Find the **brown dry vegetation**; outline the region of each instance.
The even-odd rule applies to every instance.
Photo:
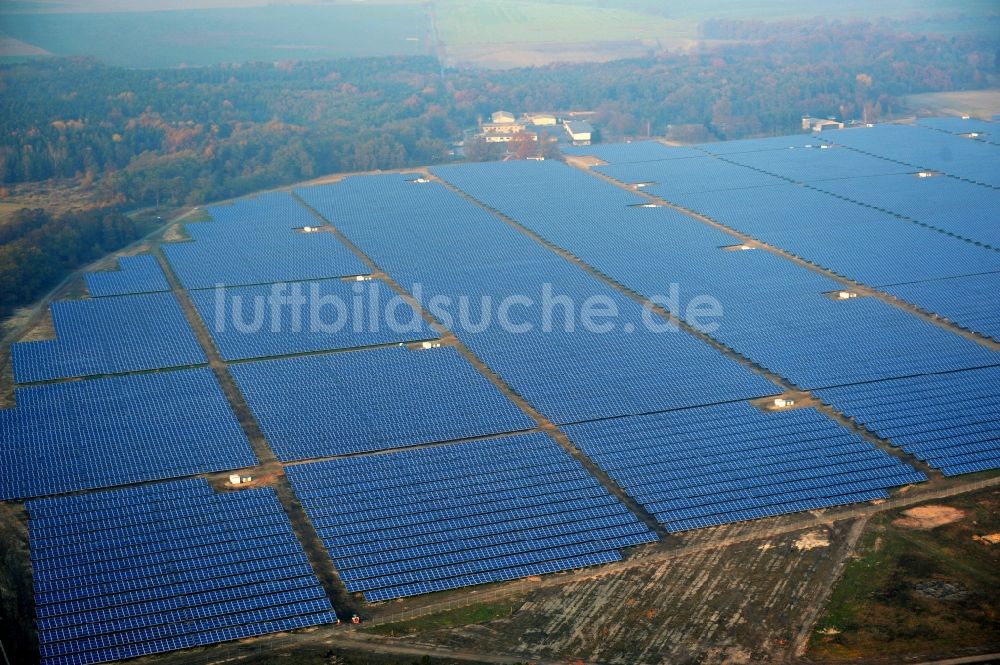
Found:
[[[1000,586],[1000,548],[983,538],[1000,530],[1000,491],[992,489],[906,510],[888,512],[873,519],[862,541],[857,557],[849,564],[813,634],[810,657],[825,662],[848,662],[864,658],[869,661],[898,662],[902,656],[932,658],[988,652],[1000,650],[1000,599],[995,592]]]
[[[426,619],[379,628],[416,641],[460,649],[477,648],[490,652],[523,654],[527,658],[627,664],[658,663],[702,663],[779,662],[792,650],[804,613],[803,608],[813,602],[836,566],[837,559],[847,553],[851,521],[833,526],[735,545],[700,550],[666,561],[652,559],[648,565],[610,573],[597,568],[591,578],[527,592],[517,610],[508,616],[473,625],[426,630]],[[684,537],[692,543],[761,527],[756,523],[703,530]],[[814,540],[828,539],[830,547],[799,548],[795,546],[805,535]]]

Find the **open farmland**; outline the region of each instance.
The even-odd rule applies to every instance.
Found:
[[[920,33],[924,30],[954,32],[984,31],[995,28],[998,17],[995,4],[982,0],[960,0],[944,3],[925,0],[897,0],[874,4],[853,0],[836,4],[813,2],[714,0],[696,3],[619,0],[607,3],[588,0],[519,0],[512,2],[437,0],[433,3],[438,37],[444,47],[447,63],[506,68],[564,62],[602,61],[645,56],[665,50],[688,49],[714,36],[705,34],[703,23],[717,19],[731,21],[748,20],[797,21],[813,19],[846,20],[875,17],[905,22],[907,29]]]
[[[415,3],[396,4],[250,7],[237,9],[202,9],[150,12],[66,13],[21,13],[0,15],[0,31],[20,41],[59,56],[92,56],[111,64],[130,67],[153,68],[208,65],[223,62],[303,60],[349,57],[403,55],[426,55],[429,51],[429,25],[425,8]]]
[[[706,20],[850,20],[864,17],[898,21],[905,31],[961,33],[995,30],[999,18],[995,4],[985,0],[895,0],[874,4],[852,0],[835,4],[816,2],[714,0],[700,3],[668,3],[639,0],[516,0],[503,2],[440,0],[429,2],[394,0],[359,2],[230,2],[226,0],[165,0],[139,5],[121,0],[72,0],[63,3],[11,2],[0,8],[0,57],[19,59],[49,55],[88,55],[121,66],[150,68],[205,65],[222,62],[277,61],[342,57],[437,54],[449,65],[509,68],[563,62],[589,62],[648,56],[659,51],[687,49],[717,37],[704,34]]]
[[[904,102],[908,110],[921,115],[968,115],[987,120],[1000,114],[1000,90],[983,90],[979,91],[945,92],[910,95],[904,98]]]
[[[295,651],[305,658],[336,648],[483,662],[790,662],[804,657],[811,642],[824,659],[862,652],[869,637],[848,614],[876,611],[853,606],[856,551],[866,561],[880,536],[890,554],[909,541],[967,566],[923,565],[909,583],[957,584],[978,599],[991,584],[989,540],[972,540],[973,523],[946,526],[957,547],[891,530],[899,519],[925,519],[920,503],[952,503],[984,526],[995,524],[995,495],[961,496],[1000,483],[1000,302],[1000,239],[989,212],[999,204],[993,122],[930,117],[912,125],[885,125],[808,135],[675,147],[653,142],[566,149],[598,166],[579,169],[559,161],[455,164],[412,171],[356,175],[217,204],[89,273],[42,320],[10,347],[13,406],[0,411],[0,491],[6,522],[11,549],[6,580],[31,570],[33,588],[5,592],[17,617],[1,636],[21,656],[46,662],[107,662],[146,655],[160,662],[201,662]],[[989,649],[987,605],[963,614],[968,640],[898,638],[892,654],[952,655]],[[837,642],[816,642],[813,629],[836,622]],[[335,625],[358,613],[372,631]]]

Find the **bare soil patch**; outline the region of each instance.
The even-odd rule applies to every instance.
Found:
[[[813,531],[804,534],[793,542],[793,547],[797,550],[802,551],[806,551],[818,548],[824,548],[830,546],[829,534],[824,531]]]
[[[953,507],[938,505],[925,505],[903,511],[903,517],[894,520],[893,524],[898,527],[924,530],[931,529],[961,520],[966,515],[963,511]]]

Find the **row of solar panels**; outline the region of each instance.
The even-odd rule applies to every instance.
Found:
[[[215,377],[207,367],[19,388],[16,392],[17,407],[0,411],[0,499],[23,498],[247,467],[258,462]],[[535,424],[452,348],[445,347],[419,351],[391,348],[233,365],[230,369],[271,446],[281,460],[289,461],[395,448],[530,429]]]
[[[708,154],[729,157],[744,156],[761,164],[769,171],[796,159],[773,154],[758,156],[754,154],[814,147],[833,144],[852,148],[868,155],[905,166],[912,172],[921,170],[945,173],[964,181],[996,187],[1000,185],[1000,175],[995,166],[995,151],[1000,133],[995,130],[996,122],[942,118],[921,120],[918,126],[889,125],[824,132],[818,135],[785,136],[711,143],[687,147],[672,147],[654,142],[563,148],[568,154],[592,155],[613,165],[686,159]],[[797,180],[802,171],[794,171],[787,176]],[[823,178],[825,171],[812,171],[815,177]],[[875,168],[881,170],[893,169],[885,164]],[[842,171],[845,177],[853,177],[853,173]],[[982,134],[972,140],[971,133]],[[858,161],[859,165],[877,163]]]
[[[272,489],[266,488],[218,494],[202,479],[192,479],[104,492],[28,501],[29,533],[42,663],[99,663],[337,621],[332,606],[312,570]],[[620,560],[620,548],[653,541],[657,538],[550,438],[536,434],[288,468],[288,473],[321,534],[354,531],[356,537],[377,547],[378,554],[343,559],[338,548],[352,538],[336,536],[328,542],[348,587],[373,601]],[[386,478],[377,497],[364,495],[356,485],[365,473]],[[514,465],[498,472],[497,455],[512,458]],[[377,517],[375,503],[395,512],[393,518]],[[504,490],[490,482],[506,474],[509,483]],[[368,512],[344,503],[372,501]],[[564,491],[575,482],[576,493]],[[426,545],[436,536],[437,547]]]
[[[672,531],[803,510],[804,501],[815,508],[867,500],[867,493],[925,480],[925,476],[811,409],[766,414],[744,403],[740,403],[568,426],[566,436]]]
[[[925,244],[919,226],[995,249],[1000,248],[1000,237],[995,220],[1000,200],[994,189],[957,177],[917,177],[923,163],[951,174],[952,159],[934,159],[922,146],[925,141],[944,142],[941,154],[948,155],[953,148],[977,165],[982,181],[995,182],[996,152],[992,146],[969,147],[967,138],[939,137],[918,128],[879,128],[811,137],[783,137],[700,146],[701,152],[648,143],[595,148],[612,164],[597,170],[625,183],[641,183],[644,189],[695,210],[706,213],[729,226],[769,241],[850,278],[874,285],[978,333],[996,338],[1000,333],[995,321],[996,301],[983,296],[997,279],[997,269],[983,249],[961,249],[951,240]],[[996,127],[990,122],[941,118],[924,120],[922,124],[948,127],[954,135]],[[891,140],[886,152],[857,138],[873,134],[912,137],[916,154],[905,153],[901,139]],[[810,241],[819,236],[802,218],[820,220],[828,226],[821,246]],[[890,159],[834,145],[830,142],[856,143]],[[774,187],[790,181],[811,184],[789,199],[789,187]],[[890,224],[893,217],[912,223],[913,229]],[[832,194],[851,206],[809,192]],[[952,280],[960,273],[967,282],[957,287]],[[885,256],[899,257],[893,264],[882,260]]]
[[[685,226],[696,223],[668,210],[622,208],[614,197],[589,197],[585,187],[586,175],[561,164],[522,164],[467,165],[437,168],[437,173],[473,196],[577,256],[614,279],[649,297],[657,296],[658,280],[686,280],[713,288],[710,292],[721,300],[725,314],[710,335],[746,357],[807,389],[995,365],[996,353],[877,300],[853,297],[839,302],[821,293],[810,270],[774,271],[768,280],[769,263],[781,260],[762,252],[719,252],[717,239],[692,233]],[[972,304],[983,329],[997,316],[996,291],[990,289],[996,274],[959,279],[950,296],[938,289],[938,301],[950,299]],[[938,245],[948,240],[945,235],[896,221],[902,229],[914,229],[928,248],[919,263],[937,251],[941,275],[978,269],[974,262],[962,262]],[[701,196],[742,211],[728,196],[767,201],[786,191],[809,192],[792,186],[773,186]],[[540,194],[527,204],[517,195],[533,181],[560,205],[538,205]],[[719,266],[712,274],[728,274],[728,278],[691,276],[680,249],[692,262]],[[630,163],[632,169],[675,166],[691,160],[683,159]],[[744,285],[737,278],[740,269],[755,262],[745,255],[769,256],[750,272]],[[758,282],[786,285],[788,293],[773,298]],[[813,221],[813,242],[830,243],[821,223]],[[898,287],[901,296],[912,290],[924,293],[931,282]],[[638,221],[624,225],[616,221],[624,209]],[[973,248],[991,257],[997,253],[955,240],[959,248]],[[662,216],[656,225],[640,221],[645,213]],[[727,266],[717,263],[720,255],[734,257]],[[853,154],[843,149],[822,151],[826,154]],[[931,310],[934,306],[924,298],[913,298]],[[785,152],[770,150],[752,154],[768,156]],[[757,215],[763,220],[767,207],[759,207]],[[962,283],[971,286],[967,292],[958,291]]]
[[[286,193],[269,193],[250,199],[242,199],[228,205],[210,206],[207,210],[214,221],[184,225],[192,241],[163,245],[163,251],[185,289],[213,289],[219,286],[235,286],[312,280],[368,274],[370,270],[332,234],[326,232],[306,233],[304,229],[319,228],[320,222]]]
[[[997,433],[1000,429],[1000,368],[987,368],[835,388],[816,392],[818,397],[842,411],[853,416],[860,424],[909,453],[942,470],[947,476],[1000,468],[1000,440]]]
[[[438,183],[414,184],[397,175],[349,178],[335,185],[301,190],[298,194],[326,217],[403,287],[421,293],[424,302],[450,303],[450,324],[461,341],[518,393],[554,422],[562,423],[744,399],[779,393],[780,389],[688,334],[667,331],[666,322],[574,265],[566,261]],[[589,326],[583,319],[583,308],[596,301],[613,314],[598,321],[599,326]],[[500,303],[520,303],[507,311],[509,326],[500,321]]]
[[[116,374],[171,367],[205,364],[207,360],[173,295],[169,293],[154,293],[52,303],[51,309],[56,335],[54,340],[15,343],[10,347],[15,379],[19,384],[71,377]]]
[[[18,388],[15,392],[16,408],[0,410],[0,499],[27,498],[256,465],[258,460],[210,369],[201,368]]]
[[[378,281],[343,281],[339,276],[367,272],[348,249],[330,233],[299,234],[295,226],[320,223],[288,194],[270,194],[228,205],[208,208],[215,221],[195,224],[189,229],[197,239],[191,243],[164,246],[172,267],[185,286],[202,288],[188,293],[223,359],[240,360],[374,346],[435,338],[435,334],[408,304]],[[143,255],[121,258],[119,270],[93,273],[86,276],[92,300],[55,302],[51,307],[56,339],[11,345],[15,380],[24,383],[192,366],[208,363],[182,312],[155,257]],[[294,238],[294,246],[279,250],[256,246],[277,238]],[[231,273],[247,262],[261,273],[245,279]],[[171,255],[177,250],[193,255],[188,260]],[[319,243],[305,254],[298,244]],[[212,273],[213,277],[198,278],[198,271]],[[310,276],[338,278],[301,281]],[[311,268],[310,263],[327,267],[325,271]]]
[[[85,274],[85,280],[90,297],[101,297],[170,291],[170,286],[154,256],[147,255],[121,257],[118,261],[118,269]]]
[[[880,301],[858,297],[837,303],[826,294],[841,289],[838,283],[766,251],[720,251],[719,246],[735,242],[733,238],[673,210],[623,207],[610,195],[593,195],[594,191],[618,190],[616,186],[598,181],[580,171],[558,163],[523,162],[439,167],[435,172],[475,198],[496,209],[620,283],[660,303],[670,284],[677,284],[683,297],[665,303],[678,317],[693,319],[686,313],[692,298],[707,295],[719,303],[722,313],[707,334],[803,388],[814,388],[997,363],[994,353]],[[831,242],[820,221],[812,221],[815,243]],[[532,181],[549,193],[521,198],[522,191],[531,191]],[[919,229],[930,247],[942,235]],[[666,160],[632,165],[677,164],[687,160]],[[767,187],[762,192],[784,191],[785,187]],[[724,201],[732,192],[725,197],[714,194],[705,197]],[[956,241],[960,247],[974,247],[966,243]]]
[[[616,561],[620,548],[656,540],[656,536],[621,505],[575,460],[544,434],[531,434],[368,457],[360,457],[289,467],[289,477],[320,537],[324,540],[349,591],[361,591],[371,601],[524,576],[526,570],[556,570],[575,567],[596,557]],[[341,510],[338,505],[344,495],[351,497],[350,510]]]
[[[100,663],[337,621],[332,606],[306,558],[272,489],[255,489],[233,494],[215,494],[203,480],[190,480],[92,495],[28,501],[27,505],[40,650],[42,663]]]

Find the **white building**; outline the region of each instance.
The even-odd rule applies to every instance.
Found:
[[[574,145],[590,145],[592,137],[593,129],[589,122],[583,121],[564,121],[564,127],[571,138]]]
[[[492,113],[491,118],[493,124],[500,124],[515,123],[515,116],[511,113],[502,110]]]

